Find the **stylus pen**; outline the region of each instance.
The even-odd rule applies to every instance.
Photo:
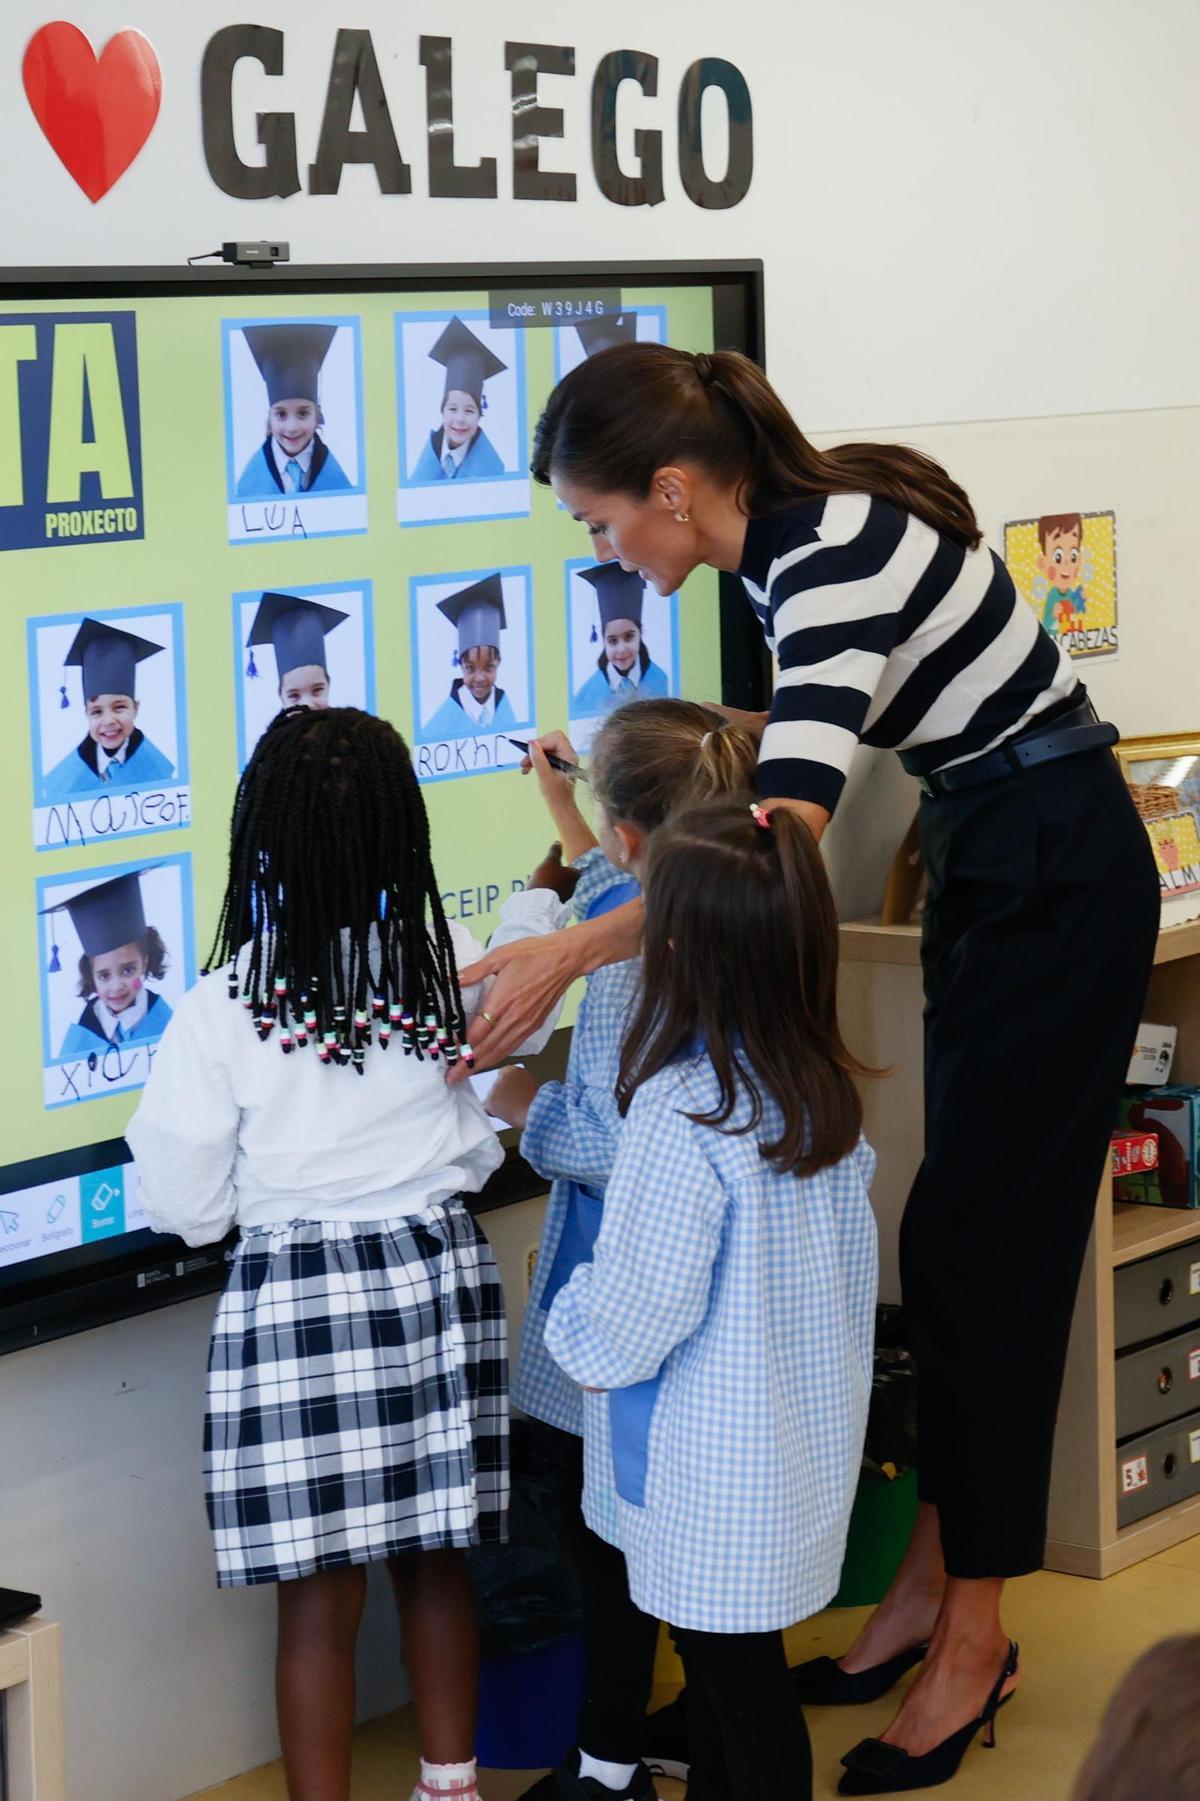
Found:
[[[587,780],[586,774],[582,766],[568,762],[551,753],[542,751],[551,768],[574,780]],[[522,741],[508,736],[507,740],[528,757],[530,750],[530,741]]]

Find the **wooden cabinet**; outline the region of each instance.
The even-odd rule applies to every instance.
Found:
[[[1046,1561],[1048,1569],[1101,1578],[1200,1532],[1200,1495],[1192,1496],[1121,1529],[1117,1523],[1115,1270],[1172,1247],[1200,1241],[1200,1212],[1114,1204],[1107,1177],[1101,1190],[1077,1300],[1057,1430]],[[923,1151],[922,997],[918,928],[866,921],[842,925],[840,999],[843,1032],[851,1049],[869,1065],[889,1072],[864,1083],[865,1128],[880,1160],[873,1196],[881,1232],[881,1299],[899,1300],[896,1248],[899,1220]],[[1200,1085],[1200,921],[1162,929],[1143,1018],[1179,1026],[1179,1045],[1171,1080]]]

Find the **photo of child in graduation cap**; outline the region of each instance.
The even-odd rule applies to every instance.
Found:
[[[555,329],[555,376],[556,382],[585,360],[591,359],[616,346],[636,342],[667,342],[666,308],[662,306],[645,306],[610,312]]]
[[[454,629],[457,640],[451,663],[458,672],[451,681],[449,695],[423,729],[422,736],[429,740],[447,740],[516,730],[519,721],[507,694],[498,684],[501,662],[501,640],[507,624],[502,578],[497,571],[436,602],[437,609]]]
[[[486,408],[485,383],[509,367],[461,319],[454,315],[427,354],[431,360],[445,369],[439,424],[432,429],[409,478],[415,483],[454,480],[490,480],[506,474],[504,462],[486,435],[482,422]]]
[[[160,1038],[173,1009],[149,983],[162,981],[169,964],[168,950],[158,929],[147,920],[141,881],[149,871],[138,870],[101,881],[41,910],[54,924],[55,933],[48,966],[50,979],[66,971],[77,975],[76,995],[84,1004],[80,1015],[66,1030],[56,1060],[87,1057],[115,1045],[147,1043]],[[65,912],[79,947],[77,957],[57,940],[68,936],[55,917]]]
[[[164,652],[165,645],[87,615],[82,619],[63,660],[64,671],[80,670],[85,735],[79,743],[44,775],[41,798],[49,804],[107,788],[148,788],[176,781],[176,762],[153,743],[138,724],[140,704],[137,695],[139,666]],[[67,677],[59,684],[59,708],[65,712],[71,705]],[[167,659],[163,680],[170,680],[172,658]]]
[[[472,310],[461,313],[397,313],[394,317],[398,432],[396,506],[398,523],[407,526],[528,515],[530,502],[524,332],[491,326],[487,314]]]
[[[235,487],[236,498],[266,500],[354,491],[358,488],[357,345],[352,327],[325,322],[294,321],[241,325],[229,332],[232,433],[240,468]],[[326,407],[337,420],[337,438],[355,467],[352,476],[334,453],[325,437]],[[261,439],[244,462],[247,426]],[[345,340],[333,356],[335,340]]]
[[[643,630],[646,589],[644,579],[636,572],[625,571],[619,562],[611,561],[578,571],[578,578],[591,589],[596,609],[589,635],[591,643],[600,646],[594,669],[572,700],[570,711],[572,719],[603,716],[629,701],[640,698],[665,698],[673,691],[666,671],[653,660]]]
[[[236,594],[234,625],[240,660],[239,699],[241,760],[244,764],[262,732],[279,711],[297,705],[320,711],[335,705],[353,705],[373,712],[374,698],[370,674],[370,583],[353,586],[302,587],[294,591],[267,591]]]

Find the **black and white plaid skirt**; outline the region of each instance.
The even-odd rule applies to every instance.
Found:
[[[209,1365],[205,1449],[206,1488],[220,1587],[294,1579],[324,1568],[371,1562],[409,1551],[496,1542],[505,1535],[508,1486],[508,1379],[503,1296],[489,1244],[462,1203],[456,1199],[400,1221],[304,1222],[244,1230],[216,1316]]]

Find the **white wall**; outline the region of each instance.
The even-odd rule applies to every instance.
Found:
[[[0,148],[9,178],[0,193],[6,263],[177,263],[228,238],[286,236],[298,261],[436,261],[759,256],[767,262],[770,364],[803,424],[817,431],[906,423],[1050,416],[1200,403],[1200,336],[1193,327],[1200,258],[1200,217],[1190,199],[1200,156],[1200,109],[1194,103],[1200,19],[1194,0],[1008,0],[1003,9],[951,0],[838,0],[828,3],[609,0],[603,8],[517,0],[502,12],[477,0],[445,7],[362,0],[341,21],[371,31],[400,149],[414,171],[412,196],[381,196],[371,168],[347,168],[339,195],[235,203],[212,185],[203,162],[198,118],[200,57],[211,32],[242,17],[285,30],[284,75],[271,79],[245,64],[234,91],[244,157],[253,159],[256,111],[294,111],[302,171],[315,152],[338,15],[313,0],[268,1],[248,11],[145,0],[134,12],[164,65],[163,113],[145,150],[119,185],[94,207],[56,163],[29,111],[19,82],[22,45],[49,15],[41,0],[6,0],[0,30]],[[673,148],[675,101],[682,72],[697,56],[723,56],[744,71],[755,107],[756,175],[747,199],[733,211],[701,213],[682,195]],[[600,55],[628,45],[661,58],[659,98],[627,101],[621,130],[665,128],[667,199],[658,209],[621,209],[602,198],[589,172],[590,81]],[[565,140],[544,146],[543,163],[578,173],[577,203],[508,202],[512,129],[505,38],[575,45],[577,76],[545,79],[543,104],[565,111]],[[422,32],[453,37],[459,158],[498,157],[500,201],[430,201],[426,197],[424,74],[417,57]],[[132,21],[124,0],[76,0],[69,14],[98,44]]]
[[[164,65],[164,113],[139,162],[93,207],[59,166],[27,111],[18,73],[24,41],[49,15],[40,0],[8,0],[0,20],[0,252],[8,264],[176,263],[229,237],[287,236],[301,262],[763,257],[767,268],[769,368],[806,429],[908,439],[942,457],[971,490],[994,542],[1002,519],[1055,508],[1116,508],[1122,654],[1087,672],[1099,702],[1130,733],[1196,725],[1193,582],[1200,546],[1193,488],[1200,457],[1200,248],[1194,192],[1200,137],[1193,76],[1200,57],[1200,10],[1193,0],[1012,0],[1001,10],[947,0],[718,5],[715,0],[565,9],[549,0],[512,0],[502,19],[480,0],[450,8],[361,0],[347,21],[371,28],[402,151],[414,169],[412,198],[380,197],[370,169],[347,169],[339,196],[236,204],[211,185],[199,151],[198,68],[205,39],[238,12],[146,0],[134,11]],[[41,1588],[65,1626],[70,1762],[74,1801],[167,1801],[272,1755],[271,1596],[215,1594],[200,1499],[198,1438],[209,1304],[196,1303],[0,1361],[0,1580]],[[668,153],[668,199],[652,213],[617,209],[596,192],[588,166],[588,87],[598,55],[629,44],[662,58],[660,99],[628,107],[622,127],[671,125],[680,73],[696,55],[725,56],[745,72],[755,104],[755,184],[739,209],[705,215],[687,203]],[[542,160],[578,172],[577,204],[430,201],[424,194],[422,31],[454,36],[459,158],[496,154],[505,195],[511,130],[503,37],[576,44],[579,76],[544,83],[544,104],[565,107],[568,133]],[[863,757],[830,850],[844,913],[871,911],[915,798],[892,758]],[[314,153],[335,24],[317,0],[257,6],[251,16],[287,31],[285,77],[241,76],[236,96],[248,157],[256,109],[296,110],[302,164]],[[365,1638],[363,1707],[376,1711],[400,1692],[394,1630],[380,1597]],[[536,1232],[536,1209],[488,1216],[513,1295],[522,1293],[521,1255]],[[69,13],[97,44],[131,21],[125,0],[75,0]]]

